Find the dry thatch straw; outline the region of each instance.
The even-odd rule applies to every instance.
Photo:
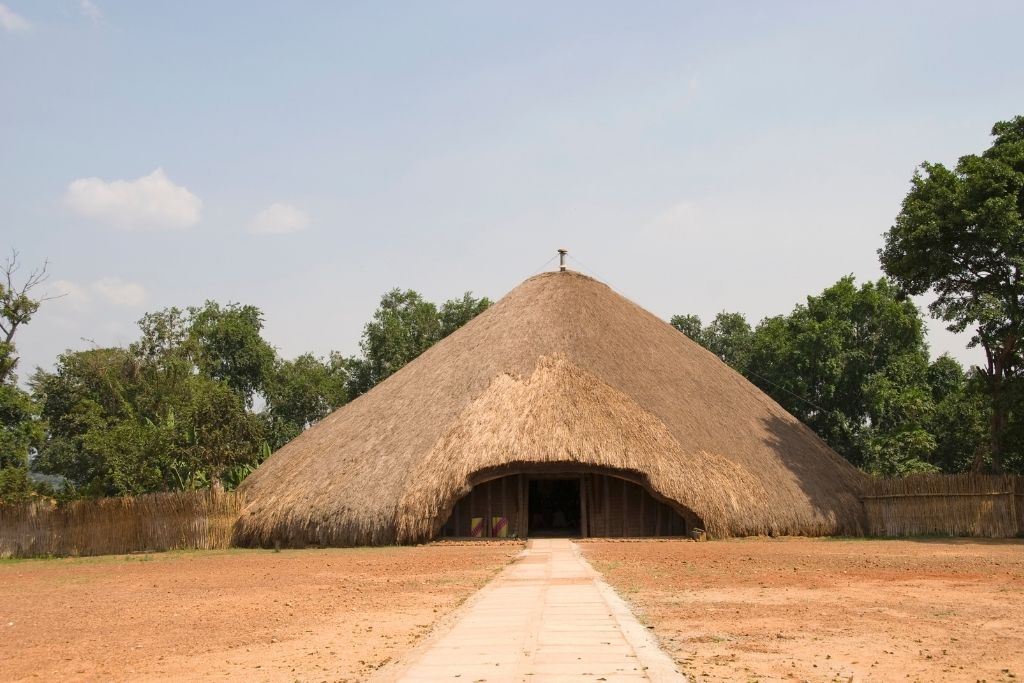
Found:
[[[627,470],[641,475],[656,494],[698,514],[712,535],[859,533],[864,515],[858,496],[864,478],[811,431],[719,359],[664,322],[595,280],[573,272],[554,272],[530,278],[489,309],[364,396],[343,407],[278,451],[242,485],[246,505],[236,528],[236,543],[258,545],[353,545],[416,542],[432,537],[445,521],[457,499],[468,491],[472,473],[509,463],[560,463]]]
[[[869,534],[880,536],[941,535],[1003,538],[1017,536],[1024,531],[1024,477],[1001,475],[960,474],[956,475],[918,475],[896,480],[872,479],[863,496]]]
[[[215,549],[229,547],[233,526],[240,510],[237,494],[207,489],[200,491],[157,493],[144,496],[74,501],[60,507],[49,501],[39,501],[16,505],[0,505],[0,557],[79,556],[179,549]]]

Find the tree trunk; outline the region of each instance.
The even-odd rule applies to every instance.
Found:
[[[1008,419],[1008,411],[1004,399],[1004,390],[1010,365],[1016,345],[1016,339],[1010,338],[1002,348],[994,348],[984,343],[987,360],[987,367],[984,371],[991,405],[990,429],[991,471],[995,474],[1001,474],[1003,469],[1003,439]],[[980,472],[983,465],[983,453],[976,456],[973,469]]]
[[[990,423],[991,470],[995,474],[1001,474],[1003,470],[1002,467],[1002,440],[1007,421],[1007,412],[1005,407],[1001,405],[1001,397],[997,392],[993,397],[992,413]]]

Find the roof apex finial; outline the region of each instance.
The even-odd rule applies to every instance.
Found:
[[[566,271],[566,257],[568,252],[565,248],[561,248],[557,250],[559,255],[559,261],[560,271]]]

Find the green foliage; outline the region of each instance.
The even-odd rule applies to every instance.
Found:
[[[191,383],[188,403],[183,406],[182,415],[184,439],[177,450],[178,458],[175,469],[183,488],[194,488],[202,476],[214,481],[219,480],[226,469],[253,461],[260,455],[263,439],[261,424],[257,417],[247,412],[242,398],[227,382],[201,375]],[[182,472],[188,473],[188,477],[181,477]]]
[[[1024,133],[1024,117],[1019,116],[1010,121],[996,123],[992,130],[995,141],[983,154],[962,156],[953,170],[936,163],[924,163],[911,181],[911,188],[879,254],[884,271],[910,294],[936,293],[929,310],[955,332],[973,329],[972,346],[980,345],[986,353],[986,365],[981,371],[991,406],[990,439],[991,469],[1001,472],[1003,456],[1018,399],[1020,379],[1024,370],[1022,343],[1024,339]]]
[[[162,480],[158,457],[161,452],[153,453],[157,441],[156,426],[141,419],[132,401],[143,389],[138,365],[125,349],[97,349],[87,351],[66,353],[60,357],[55,373],[37,372],[32,381],[33,392],[49,425],[49,434],[33,466],[40,471],[67,477],[79,488],[96,495],[145,492],[159,488]]]
[[[86,464],[95,466],[98,471],[92,481],[75,481],[88,490],[105,495],[128,495],[146,493],[163,490],[167,482],[167,475],[173,461],[175,434],[168,424],[155,424],[150,421],[131,417],[121,421],[112,421],[102,428],[90,430],[83,434],[79,442],[82,454],[87,456]],[[59,473],[70,478],[75,474],[73,470]]]
[[[426,301],[417,293],[411,290],[402,291],[395,289],[385,294],[371,321],[365,326],[361,347],[369,369],[369,378],[373,385],[381,382],[435,343],[440,337],[440,324],[437,307],[432,303]]]
[[[1,436],[11,442],[18,435],[19,452],[26,456],[11,463],[24,465],[29,445],[39,445],[36,470],[68,478],[71,491],[84,495],[125,495],[172,489],[193,489],[217,483],[235,489],[268,455],[348,400],[350,391],[368,389],[490,305],[487,299],[474,299],[469,292],[438,307],[411,291],[389,291],[363,334],[364,358],[347,359],[334,352],[326,360],[307,353],[292,360],[278,359],[274,350],[262,337],[262,313],[253,306],[207,302],[201,307],[171,308],[146,314],[139,322],[140,338],[127,348],[107,348],[67,352],[60,357],[54,372],[37,372],[30,384],[49,431],[25,431],[25,420],[16,421],[20,431],[7,430]],[[11,394],[12,411],[29,398]],[[258,397],[266,403],[261,413],[251,410]],[[0,417],[4,416],[7,396],[0,393]]]
[[[929,461],[937,445],[934,435],[928,430],[934,409],[931,387],[927,383],[927,357],[921,354],[909,353],[895,357],[883,370],[866,376],[863,387],[867,424],[861,426],[860,445],[864,468],[873,473],[885,476],[899,476],[913,473],[938,471]]]
[[[60,356],[55,372],[38,372],[31,384],[50,430],[34,464],[39,471],[65,476],[84,495],[119,495],[208,486],[237,463],[257,460],[262,453],[263,423],[246,409],[252,398],[253,365],[229,359],[260,357],[269,345],[251,340],[252,322],[260,317],[246,308],[209,305],[186,316],[177,308],[149,314],[140,321],[141,339],[127,349],[115,348],[70,352]],[[219,334],[217,316],[226,311],[229,332],[239,326],[232,317],[236,311],[244,311],[245,335]],[[223,342],[222,338],[241,340],[235,345]]]
[[[15,339],[18,329],[29,323],[45,299],[35,297],[32,292],[47,279],[46,266],[30,272],[20,285],[16,283],[19,268],[17,252],[13,252],[0,269],[0,503],[20,502],[36,494],[37,488],[28,476],[30,454],[43,443],[46,425],[40,420],[38,407],[30,395],[17,386],[15,371],[18,361]]]
[[[958,362],[944,354],[934,361],[929,368],[929,383],[932,389],[934,408],[929,430],[935,436],[936,446],[930,460],[944,472],[968,472],[976,461],[984,461],[990,446],[988,439],[988,404],[980,378],[968,376]]]
[[[466,291],[461,298],[448,300],[441,307],[438,314],[439,322],[439,339],[447,336],[490,307],[492,302],[486,297],[475,299],[470,291]]]
[[[411,361],[435,343],[490,306],[488,298],[476,299],[467,291],[462,298],[449,300],[439,308],[414,291],[394,289],[384,295],[370,322],[365,326],[361,342],[363,357],[349,361],[348,395],[353,398],[364,393]]]
[[[886,450],[873,442],[883,434],[913,430],[922,417],[916,407],[922,392],[927,393],[926,379],[927,357],[922,318],[914,305],[885,279],[857,287],[850,275],[825,290],[821,295],[808,297],[806,305],[797,306],[789,316],[768,319],[759,325],[751,345],[748,370],[751,380],[815,430],[830,445],[857,465],[870,467],[875,453]]]
[[[7,466],[9,467],[0,467],[0,504],[16,504],[25,502],[37,496],[33,485],[28,476],[27,468],[21,467]]]
[[[237,489],[248,475],[255,471],[264,459],[270,455],[269,451],[260,459],[237,463],[227,467],[221,476],[221,480],[225,490],[229,491],[233,491]]]
[[[720,312],[708,326],[703,326],[700,317],[695,315],[675,315],[670,320],[670,324],[713,353],[736,370],[743,372],[748,362],[753,340],[753,330],[743,315],[739,313]]]
[[[223,381],[250,406],[254,395],[264,390],[266,379],[274,368],[275,351],[261,336],[263,321],[261,311],[252,305],[229,304],[223,307],[212,301],[207,301],[204,306],[189,309],[190,326],[189,333],[195,345],[197,366],[202,373],[214,379]]]
[[[855,464],[876,474],[897,475],[934,470],[959,471],[964,468],[963,449],[973,454],[978,446],[976,399],[958,362],[944,356],[929,364],[923,321],[918,310],[899,289],[884,279],[858,286],[850,275],[795,308],[789,315],[766,318],[754,330],[739,313],[720,313],[710,325],[702,326],[697,316],[675,316],[670,323],[726,361],[818,433],[828,444]]]
[[[721,312],[702,332],[702,343],[721,359],[736,369],[742,372],[748,364],[753,340],[753,330],[742,314]]]
[[[671,317],[669,323],[692,340],[698,343],[702,343],[702,333],[703,329],[700,317],[696,315],[689,314],[687,315],[676,315]]]
[[[13,384],[15,380],[14,373],[18,360],[15,343],[15,336],[21,326],[28,324],[45,299],[35,297],[32,292],[47,279],[47,264],[30,272],[21,284],[16,283],[19,266],[17,252],[13,251],[0,269],[0,384]]]
[[[27,468],[30,450],[39,446],[44,438],[44,425],[38,418],[38,409],[28,394],[13,384],[0,384],[0,468]]]
[[[265,413],[267,424],[267,438],[271,447],[275,450],[346,402],[350,361],[335,353],[325,360],[310,354],[304,354],[291,361],[278,361],[266,385],[267,409]]]

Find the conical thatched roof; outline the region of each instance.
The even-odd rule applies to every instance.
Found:
[[[247,503],[235,531],[242,544],[334,545],[379,544],[425,540],[437,531],[477,471],[513,463],[573,463],[638,472],[656,494],[695,512],[713,535],[858,533],[863,513],[857,496],[863,477],[810,430],[719,359],[664,322],[592,278],[568,271],[541,274],[524,282],[496,304],[359,399],[338,410],[273,454],[243,485]]]

